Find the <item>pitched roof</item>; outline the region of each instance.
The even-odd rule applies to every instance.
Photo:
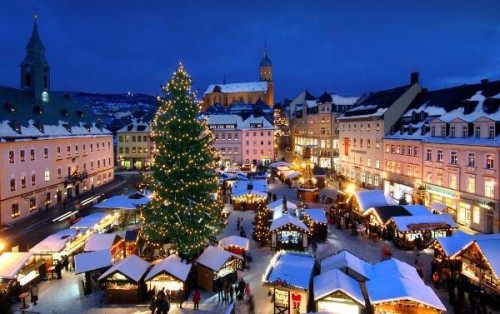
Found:
[[[127,277],[135,282],[139,282],[139,281],[145,273],[149,267],[149,263],[143,260],[139,257],[135,255],[131,255],[126,258],[121,260],[109,269],[98,278],[98,280],[102,280],[106,278],[116,272],[117,272]]]
[[[411,230],[415,227],[414,225],[424,224],[417,229],[422,230],[429,230],[434,228],[433,224],[441,224],[450,228],[456,228],[457,226],[453,218],[448,214],[428,214],[430,215],[410,216],[404,216],[392,217],[390,218],[395,224],[397,228],[400,232],[406,232]],[[426,225],[430,223],[432,225]]]
[[[321,260],[320,264],[322,273],[333,269],[337,269],[348,268],[368,279],[371,278],[372,265],[347,251],[344,250],[334,255],[329,256]]]
[[[187,278],[193,264],[183,262],[179,256],[175,255],[171,255],[156,263],[153,267],[149,272],[143,281],[147,281],[164,272],[171,275],[181,281],[186,281]]]
[[[268,82],[247,82],[243,83],[239,83],[219,84],[210,84],[205,93],[206,94],[216,92],[214,91],[219,90],[223,93],[228,93],[251,92],[267,92],[268,86]]]
[[[307,232],[309,232],[310,231],[308,227],[300,220],[297,218],[287,214],[285,214],[274,220],[273,221],[272,223],[269,231],[271,232],[275,230],[279,229],[287,225],[293,225]]]
[[[75,262],[75,273],[77,274],[108,267],[112,266],[112,258],[110,250],[103,250],[99,251],[85,253],[76,254],[74,258]]]
[[[84,251],[88,252],[93,251],[97,251],[106,250],[111,251],[111,249],[113,245],[117,239],[119,240],[122,238],[115,234],[94,234],[89,237],[89,238],[86,244],[85,243]]]
[[[333,269],[325,272],[323,272],[319,275],[314,277],[314,300],[317,301],[317,300],[335,292],[340,291],[346,294],[364,307],[365,306],[365,302],[361,288],[359,282],[337,269]]]
[[[379,206],[387,206],[388,203],[382,191],[380,190],[355,190],[354,194],[363,213],[369,209],[369,208]]]
[[[274,256],[270,263],[271,267],[269,267],[263,277],[265,282],[272,284],[276,283],[279,279],[285,286],[290,285],[299,289],[308,290],[310,286],[310,282],[315,262],[314,257],[310,254],[294,252],[281,251]]]
[[[0,279],[12,279],[16,278],[18,273],[21,269],[28,261],[31,258],[32,254],[28,252],[5,252],[0,255]]]
[[[370,214],[375,214],[375,216],[379,218],[382,224],[384,224],[390,220],[392,218],[396,216],[411,216],[411,215],[404,207],[391,205],[392,206],[380,206],[372,207],[363,213],[364,217]]]
[[[197,262],[198,263],[205,266],[210,269],[216,271],[220,270],[225,263],[230,259],[235,257],[241,259],[242,257],[238,255],[229,252],[213,246],[208,246],[200,256],[198,257]]]

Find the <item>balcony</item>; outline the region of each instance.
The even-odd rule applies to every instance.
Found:
[[[496,170],[494,169],[485,168],[484,172],[485,172],[486,175],[496,175]]]
[[[87,178],[88,177],[88,173],[86,171],[80,172],[79,171],[75,171],[71,176],[65,177],[64,183],[66,184],[70,184],[75,183],[79,181],[81,181]]]

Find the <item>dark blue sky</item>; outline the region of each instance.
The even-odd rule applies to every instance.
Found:
[[[18,1],[0,0],[0,85],[19,86],[19,69],[32,28],[32,8],[36,2],[39,8],[39,30],[47,50],[47,57],[52,67],[52,90],[116,93],[131,91],[152,94],[160,93],[159,86],[167,81],[180,60],[194,78],[194,87],[204,93],[209,83],[221,83],[225,74],[227,82],[258,81],[258,66],[266,41],[272,62],[277,102],[285,97],[293,98],[305,88],[318,95],[325,90],[346,95],[353,95],[408,84],[410,71],[420,71],[422,85],[432,89],[477,82],[482,78],[500,79],[500,1],[403,1],[399,0],[389,1],[292,1],[255,0],[247,1],[166,1],[66,0]]]

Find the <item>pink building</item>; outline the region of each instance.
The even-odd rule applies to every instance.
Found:
[[[112,134],[94,122],[91,114],[72,101],[70,94],[50,92],[50,67],[45,57],[45,48],[39,36],[36,21],[27,48],[26,56],[21,64],[21,88],[0,87],[0,101],[2,105],[0,117],[0,166],[2,170],[0,180],[0,224],[12,223],[58,203],[63,203],[68,199],[85,192],[114,179]]]

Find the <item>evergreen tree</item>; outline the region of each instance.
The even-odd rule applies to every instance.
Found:
[[[218,177],[215,171],[216,160],[212,146],[213,138],[205,120],[199,118],[200,108],[195,95],[191,90],[191,78],[181,64],[163,90],[165,97],[159,99],[159,108],[151,125],[151,135],[155,145],[156,153],[153,158],[151,184],[153,195],[151,202],[147,205],[143,212],[143,225],[142,232],[147,242],[156,247],[168,243],[173,243],[181,256],[189,260],[197,256],[221,228],[221,212],[223,205],[219,199],[213,199],[218,187]]]
[[[257,242],[262,246],[266,244],[270,238],[270,234],[269,232],[270,228],[270,224],[269,220],[271,215],[267,207],[264,203],[260,203],[256,214],[254,220],[254,226],[253,239]]]

